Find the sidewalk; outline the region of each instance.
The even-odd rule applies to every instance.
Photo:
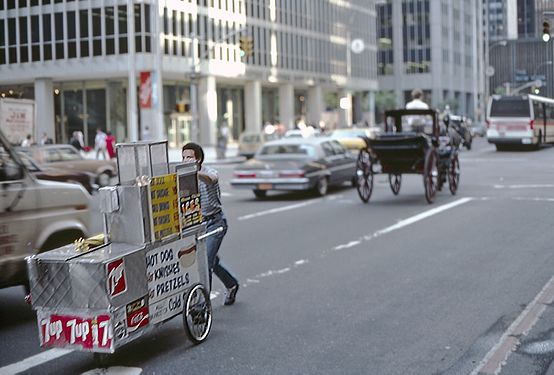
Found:
[[[205,155],[205,164],[228,164],[244,162],[246,158],[242,156],[238,156],[238,145],[234,143],[235,144],[229,144],[227,148],[225,158],[218,160],[216,157],[216,147],[210,146],[203,147]],[[174,163],[181,162],[181,148],[177,149],[168,149],[169,162]],[[93,150],[85,154],[85,159],[96,159],[96,152]]]

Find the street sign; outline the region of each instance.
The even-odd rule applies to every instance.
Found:
[[[363,40],[358,38],[359,39],[356,39],[352,40],[351,45],[351,49],[353,53],[359,54],[363,52],[365,48],[365,44]]]
[[[494,67],[490,66],[488,66],[485,71],[485,73],[487,77],[492,77],[493,75],[494,77],[495,71]]]

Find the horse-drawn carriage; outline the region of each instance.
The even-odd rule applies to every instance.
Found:
[[[362,201],[368,203],[373,190],[374,176],[379,172],[388,174],[389,182],[392,192],[396,195],[400,192],[403,174],[422,174],[423,178],[426,199],[428,203],[432,203],[437,191],[441,190],[444,184],[448,181],[450,192],[454,195],[458,188],[460,173],[458,154],[458,146],[451,141],[445,126],[440,124],[438,112],[434,110],[414,109],[385,111],[384,132],[372,139],[364,137],[367,147],[360,150],[357,162],[357,190]]]

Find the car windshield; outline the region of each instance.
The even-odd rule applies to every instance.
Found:
[[[256,134],[247,134],[242,136],[242,140],[240,140],[244,143],[259,143],[260,141],[260,135]]]
[[[75,150],[71,148],[67,147],[63,148],[61,148],[57,150],[59,152],[62,161],[71,161],[80,160],[82,159],[79,153]]]
[[[489,117],[523,117],[530,118],[530,109],[529,100],[517,97],[515,98],[505,98],[493,99],[491,104],[490,113]]]
[[[36,172],[40,171],[40,170],[34,163],[26,154],[19,152],[19,155],[22,161],[27,169],[32,172]]]
[[[331,134],[331,138],[339,139],[340,138],[358,138],[361,136],[366,136],[366,134],[365,130],[336,130]]]
[[[316,153],[314,146],[305,144],[284,144],[280,145],[268,145],[263,147],[260,151],[259,155],[265,156],[276,155],[303,155],[315,157]]]

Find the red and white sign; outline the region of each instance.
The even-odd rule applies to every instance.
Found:
[[[39,317],[39,322],[41,337],[41,346],[46,347],[55,347],[78,346],[88,350],[103,349],[111,351],[113,342],[113,334],[109,315],[100,315],[92,317],[69,316],[53,314],[43,318]]]
[[[130,303],[126,306],[127,318],[127,333],[130,334],[142,327],[148,325],[149,321],[149,312],[148,307],[146,303],[146,296],[135,301]]]
[[[107,264],[107,288],[108,292],[111,297],[115,297],[124,293],[127,289],[126,283],[126,279],[125,266],[123,258],[117,260]]]
[[[152,77],[151,72],[147,71],[142,71],[144,72],[140,72],[140,78],[139,97],[140,109],[148,109],[152,107],[152,95],[153,91],[152,82]]]

